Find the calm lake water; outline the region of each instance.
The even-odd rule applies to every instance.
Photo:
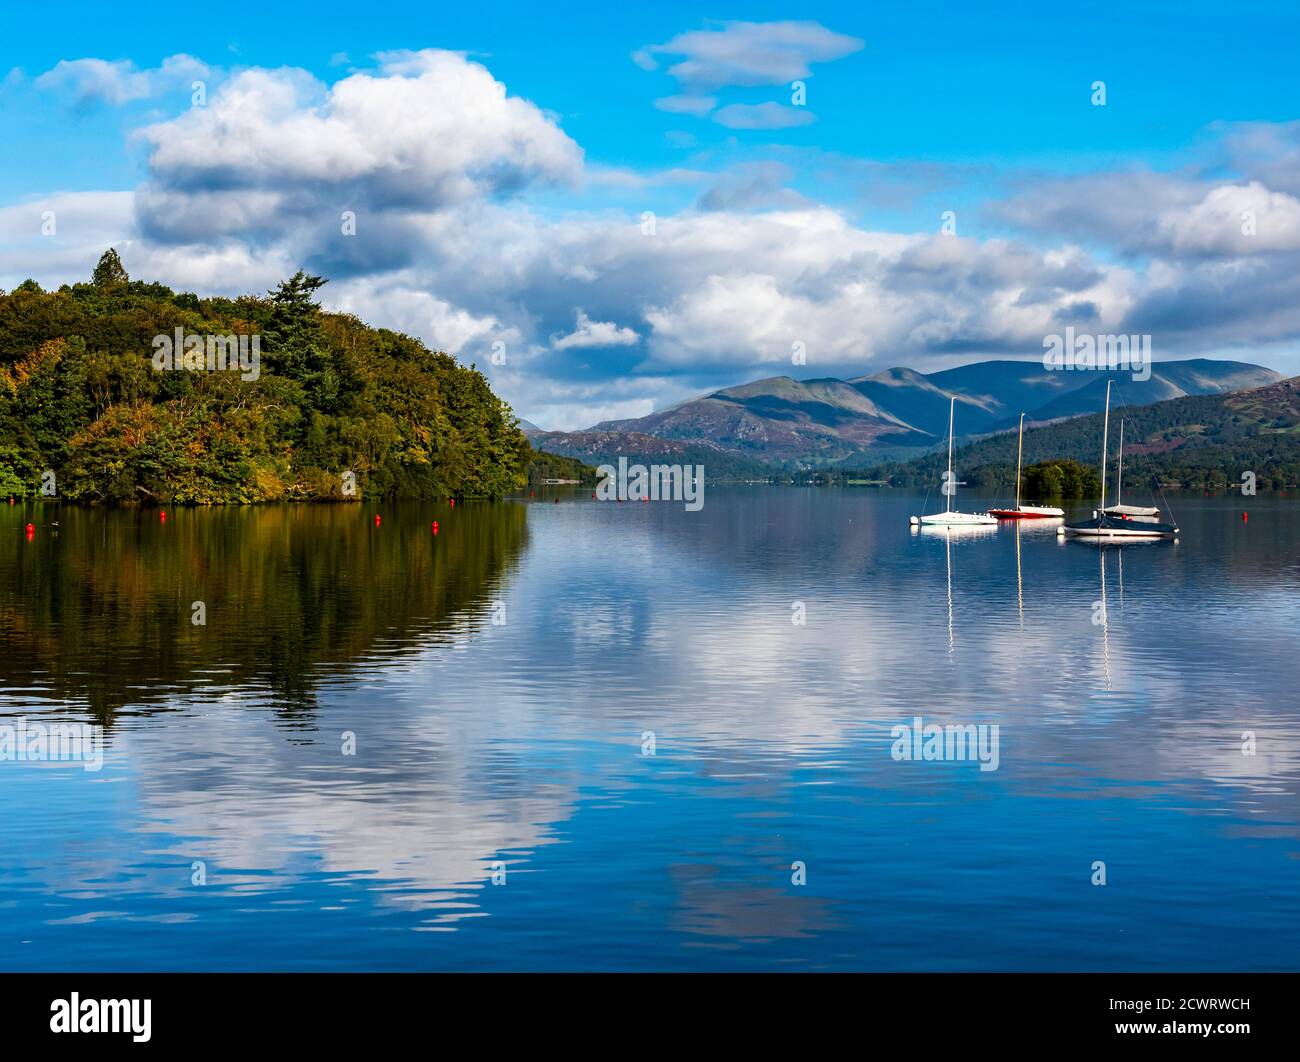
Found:
[[[1050,527],[1008,525],[977,537],[912,532],[906,520],[922,499],[899,491],[711,487],[699,513],[674,503],[600,504],[585,491],[491,505],[268,508],[123,512],[0,506],[0,723],[82,721],[106,727],[104,766],[0,761],[0,967],[13,970],[1300,969],[1300,498],[1172,497],[1180,541],[1106,548],[1058,540]],[[921,716],[925,723],[999,725],[999,764],[895,760],[891,729]]]

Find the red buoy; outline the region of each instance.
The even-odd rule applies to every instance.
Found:
[[[454,507],[456,503],[454,498],[450,498],[450,507]]]
[[[34,533],[34,526],[32,523],[28,523],[25,528],[26,532],[30,535],[30,534]]]
[[[165,511],[160,511],[160,522],[165,522],[167,517]]]
[[[381,523],[381,517],[379,514],[375,514],[373,520],[375,526],[379,526]]]
[[[1248,522],[1248,512],[1242,511],[1241,518],[1243,522]]]
[[[432,533],[436,536],[439,532],[439,525],[437,521],[433,521],[431,527]]]

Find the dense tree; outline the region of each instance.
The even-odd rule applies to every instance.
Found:
[[[101,258],[91,281],[47,293],[31,282],[0,298],[0,487],[31,494],[42,470],[55,470],[61,496],[77,500],[112,502],[160,501],[203,504],[291,499],[359,500],[365,497],[497,496],[523,485],[532,452],[509,407],[494,395],[484,375],[406,335],[369,327],[350,315],[323,312],[314,298],[325,280],[300,271],[263,297],[207,298],[129,279],[112,249]],[[242,379],[239,370],[158,370],[152,362],[156,341],[173,339],[178,328],[187,336],[244,338],[249,352],[256,336],[262,353],[258,379]]]
[[[1094,498],[1100,495],[1100,474],[1098,468],[1084,465],[1074,459],[1066,458],[1036,463],[1023,469],[1022,493],[1025,498],[1035,499],[1072,498]]]
[[[129,277],[115,249],[111,248],[101,256],[92,275],[92,284],[98,288],[109,288],[129,283]]]

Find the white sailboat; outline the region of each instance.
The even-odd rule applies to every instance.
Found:
[[[1020,415],[1019,427],[1016,484],[1016,504],[1014,509],[990,509],[989,514],[1001,519],[1026,519],[1061,518],[1065,515],[1063,510],[1055,507],[1025,506],[1021,505],[1021,476],[1023,445],[1023,426],[1025,415],[1022,411]]]
[[[1092,519],[1064,525],[1058,529],[1058,535],[1069,535],[1113,541],[1137,539],[1171,538],[1180,531],[1175,525],[1156,522],[1147,518],[1134,519],[1119,510],[1125,507],[1119,506],[1106,509],[1107,453],[1111,381],[1108,380],[1103,428],[1103,444],[1101,474],[1101,503],[1098,509],[1094,510]],[[1145,514],[1156,514],[1157,510],[1141,510]]]
[[[1107,507],[1103,511],[1106,515],[1133,520],[1138,522],[1155,524],[1160,522],[1160,512],[1158,508],[1150,507],[1128,506],[1122,504],[1122,485],[1124,434],[1124,422],[1121,418],[1117,482],[1117,504]]]
[[[944,483],[944,491],[946,499],[946,507],[944,513],[910,517],[911,525],[961,527],[991,525],[996,526],[997,522],[996,518],[985,513],[964,513],[952,510],[952,500],[956,487],[952,469],[955,396],[950,396],[950,421],[948,439],[948,468]]]

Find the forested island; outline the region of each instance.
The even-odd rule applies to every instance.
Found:
[[[104,253],[90,281],[47,292],[31,279],[0,295],[0,496],[49,496],[93,504],[211,504],[283,501],[353,501],[383,498],[498,497],[525,485],[533,452],[508,405],[494,394],[482,373],[401,333],[369,326],[352,315],[322,311],[315,297],[325,280],[301,271],[264,296],[206,298],[129,278],[114,249]]]

